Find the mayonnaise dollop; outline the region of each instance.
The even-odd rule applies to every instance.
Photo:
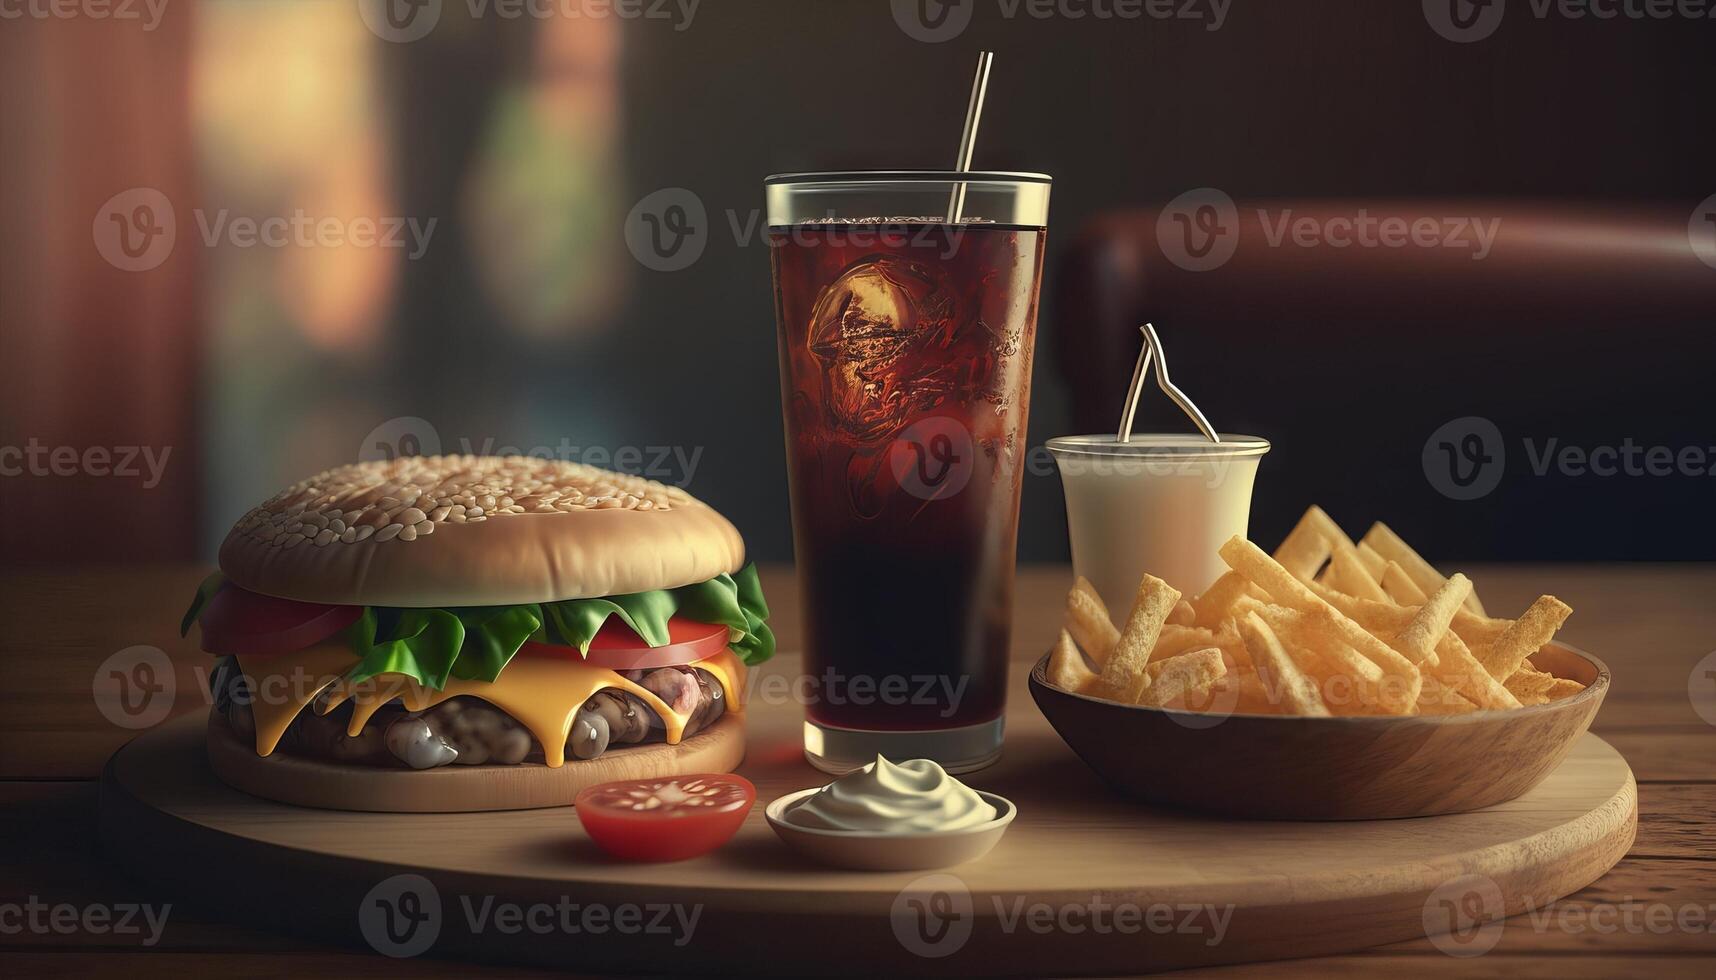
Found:
[[[887,833],[914,833],[960,830],[995,821],[997,809],[930,759],[913,759],[895,765],[879,755],[874,763],[839,778],[785,811],[783,821],[804,828]]]

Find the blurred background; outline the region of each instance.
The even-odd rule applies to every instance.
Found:
[[[1545,5],[1520,2],[939,0],[116,0],[106,3],[0,0],[0,547],[8,562],[203,560],[246,507],[318,468],[402,451],[538,452],[683,483],[737,522],[758,559],[791,558],[769,258],[761,224],[763,176],[802,169],[946,168],[953,160],[976,51],[998,53],[974,165],[1054,175],[1020,558],[1061,561],[1067,553],[1058,479],[1039,447],[1050,435],[1111,427],[1145,317],[1175,353],[1175,376],[1220,427],[1273,440],[1260,475],[1252,536],[1272,544],[1307,503],[1320,502],[1355,531],[1385,518],[1434,559],[1708,559],[1716,557],[1716,414],[1710,394],[1716,320],[1716,22],[1701,5]],[[671,213],[687,242],[670,256],[650,251],[644,231]],[[1139,426],[1182,429],[1185,421],[1148,399]]]

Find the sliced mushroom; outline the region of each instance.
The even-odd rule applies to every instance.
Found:
[[[420,770],[434,768],[462,760],[462,753],[443,736],[433,730],[428,720],[423,715],[405,715],[387,727],[385,735],[386,747],[392,755],[414,769]]]
[[[576,716],[568,746],[575,759],[592,759],[603,753],[610,743],[611,732],[607,718],[601,713],[590,708],[587,704]]]

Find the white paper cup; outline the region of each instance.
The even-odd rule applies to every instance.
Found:
[[[1112,434],[1056,437],[1047,442],[1062,475],[1074,569],[1092,582],[1119,623],[1131,605],[1138,583],[1146,572],[1159,577],[1188,597],[1198,595],[1228,569],[1216,552],[1232,535],[1247,536],[1250,504],[1258,462],[1271,447],[1267,440],[1252,436],[1222,433],[1218,444],[1196,434],[1136,434],[1123,444]]]

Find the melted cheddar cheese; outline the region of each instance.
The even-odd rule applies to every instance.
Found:
[[[336,640],[285,655],[237,656],[238,665],[254,694],[251,705],[255,721],[257,754],[267,756],[275,750],[288,727],[305,706],[321,697],[316,710],[324,714],[350,699],[354,707],[347,734],[357,736],[376,711],[397,697],[409,711],[422,711],[456,696],[477,697],[508,713],[534,736],[551,768],[564,764],[565,745],[579,709],[594,693],[614,687],[637,696],[662,718],[667,743],[678,744],[690,717],[674,711],[656,695],[610,669],[590,665],[573,655],[565,658],[523,654],[514,657],[493,683],[449,678],[443,690],[432,690],[403,675],[385,674],[353,685],[341,679],[358,659],[344,643]],[[716,656],[687,665],[708,670],[720,683],[730,711],[738,711],[745,668],[730,650],[724,649]]]

